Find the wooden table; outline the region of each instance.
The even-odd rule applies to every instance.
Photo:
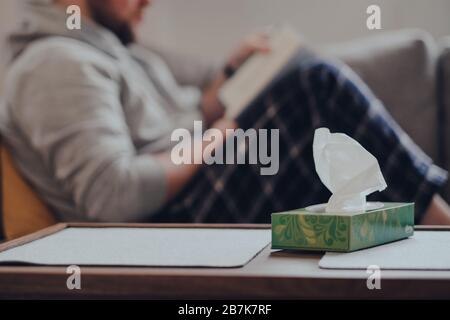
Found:
[[[233,269],[113,267],[81,267],[82,275],[82,289],[70,291],[66,286],[67,275],[65,267],[29,266],[0,266],[0,298],[130,298],[173,299],[177,298],[188,299],[218,299],[265,298],[269,299],[338,298],[350,299],[355,298],[423,298],[427,299],[450,298],[450,271],[400,271],[382,270],[381,290],[368,290],[366,283],[368,275],[365,270],[325,270],[317,267],[322,253],[273,251],[268,247],[243,268]],[[93,224],[59,224],[0,246],[0,251],[47,235],[68,227],[89,227]],[[271,228],[267,225],[189,225],[189,227],[244,228]],[[95,224],[99,227],[174,227],[174,225]],[[417,230],[443,230],[450,231],[450,228],[428,227],[418,227]],[[182,228],[187,225],[175,225]]]

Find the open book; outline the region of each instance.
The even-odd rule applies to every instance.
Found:
[[[234,76],[227,81],[219,91],[219,99],[226,108],[226,116],[230,118],[236,118],[270,83],[282,70],[286,66],[299,50],[301,45],[301,41],[299,35],[289,27],[285,27],[273,31],[269,36],[269,43],[272,51],[268,53],[256,53],[245,62],[238,70]]]

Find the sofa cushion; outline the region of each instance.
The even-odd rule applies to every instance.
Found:
[[[435,71],[438,52],[437,45],[432,37],[425,32],[417,30],[404,30],[395,32],[385,33],[360,40],[353,41],[326,48],[326,52],[338,57],[352,67],[368,85],[379,99],[384,103],[386,107],[401,126],[428,155],[438,162],[438,151],[436,135],[436,124],[437,120],[436,103]]]
[[[450,36],[441,40],[440,44],[441,50],[439,60],[437,76],[438,80],[437,94],[438,100],[438,107],[439,131],[439,138],[442,145],[442,150],[441,152],[445,162],[444,167],[446,170],[450,170]],[[450,183],[447,183],[446,197],[450,202]]]

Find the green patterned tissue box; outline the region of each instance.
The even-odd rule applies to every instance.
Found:
[[[382,208],[353,213],[321,213],[316,207],[321,205],[291,211],[272,214],[272,249],[292,249],[348,252],[375,246],[402,239],[412,236],[414,231],[414,203],[383,203]]]

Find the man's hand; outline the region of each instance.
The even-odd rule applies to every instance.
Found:
[[[270,52],[270,48],[269,41],[267,33],[259,33],[252,35],[242,41],[242,42],[238,47],[236,51],[232,53],[227,65],[236,70],[250,57],[255,53],[266,53]]]
[[[266,53],[270,52],[270,48],[267,33],[257,33],[243,40],[236,50],[231,55],[227,62],[227,67],[235,71],[250,57],[256,52]],[[218,93],[227,78],[223,71],[222,71],[215,79],[212,83],[204,92],[202,99],[202,110],[208,126],[224,116],[225,109],[219,100]]]

